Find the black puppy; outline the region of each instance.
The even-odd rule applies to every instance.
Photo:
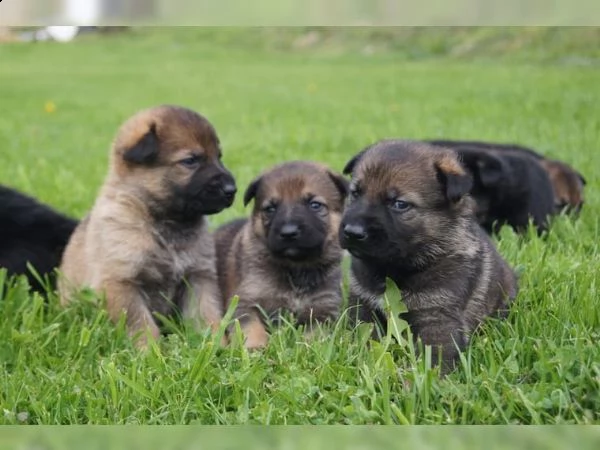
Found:
[[[54,269],[59,266],[63,250],[76,226],[78,221],[60,213],[48,206],[39,202],[33,198],[11,188],[0,185],[0,268],[7,268],[8,276],[19,275],[23,274],[27,276],[30,286],[38,292],[44,292],[45,288],[27,268],[28,261],[42,279],[47,275],[52,286],[55,286]]]
[[[451,148],[457,151],[465,150],[506,154],[526,155],[534,159],[548,175],[554,192],[554,214],[566,212],[577,218],[584,204],[584,188],[587,183],[585,177],[577,170],[565,162],[550,158],[529,147],[513,144],[484,142],[480,141],[444,140],[439,139],[426,141],[435,145]]]
[[[489,233],[497,232],[505,223],[518,232],[524,232],[531,219],[539,234],[548,229],[548,218],[556,213],[554,189],[550,177],[540,161],[540,156],[531,149],[515,145],[490,144],[481,142],[461,141],[438,141],[428,141],[438,147],[451,148],[459,154],[463,164],[473,175],[474,182],[470,193],[476,201],[476,214],[479,222]]]
[[[545,157],[532,148],[512,143],[494,143],[482,141],[468,140],[435,139],[424,141],[433,145],[449,148],[456,150],[462,148],[468,148],[484,150],[491,150],[512,151],[524,153],[536,159],[543,159]]]

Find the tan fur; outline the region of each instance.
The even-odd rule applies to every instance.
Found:
[[[568,165],[559,161],[546,159],[541,159],[540,163],[549,176],[553,187],[555,202],[556,206],[569,206],[578,212],[584,202],[584,185],[581,177]]]
[[[190,171],[174,164],[193,149],[211,160],[218,157],[218,139],[210,123],[194,112],[179,107],[161,106],[139,112],[123,124],[114,141],[111,151],[109,173],[90,212],[73,234],[63,256],[59,286],[61,304],[66,305],[80,288],[89,287],[104,295],[110,319],[117,321],[122,312],[126,314],[127,326],[130,335],[142,334],[136,345],[146,346],[145,330],[155,339],[159,337],[160,331],[152,312],[168,315],[172,312],[170,301],[176,302],[183,316],[191,318],[199,324],[204,322],[215,328],[222,316],[216,273],[214,243],[207,229],[206,219],[201,217],[197,224],[183,232],[169,231],[177,224],[175,219],[158,220],[153,214],[152,208],[168,202],[173,194],[167,182],[181,187],[190,180]],[[124,159],[125,152],[135,146],[148,132],[152,125],[156,128],[160,146],[157,162],[149,166],[132,165]]]
[[[248,348],[262,347],[267,344],[267,336],[262,320],[261,310],[273,319],[281,311],[291,312],[302,323],[332,319],[338,316],[341,303],[341,272],[340,267],[342,255],[337,236],[345,193],[341,194],[330,176],[342,177],[332,173],[323,165],[305,162],[292,162],[277,166],[261,176],[261,187],[254,201],[254,210],[250,219],[234,221],[219,228],[215,234],[220,284],[223,295],[223,301],[228,307],[233,296],[239,296],[239,302],[234,318],[239,320]],[[274,257],[267,245],[267,232],[262,208],[270,202],[276,201],[283,205],[297,205],[309,196],[327,205],[327,215],[323,218],[327,231],[322,253],[318,258],[307,261],[290,261]],[[316,283],[311,289],[306,286],[312,282]]]

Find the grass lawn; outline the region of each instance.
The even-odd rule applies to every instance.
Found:
[[[341,324],[309,342],[289,326],[275,332],[267,350],[250,354],[237,346],[218,349],[207,336],[182,328],[144,356],[134,352],[121,326],[112,326],[105,313],[87,302],[62,310],[53,296],[47,308],[41,298],[29,296],[23,280],[0,285],[0,423],[72,424],[77,423],[110,424],[135,423],[160,424],[216,423],[315,424],[417,423],[421,424],[600,423],[600,313],[597,280],[600,269],[597,220],[600,154],[600,76],[599,67],[503,60],[403,59],[392,52],[372,55],[351,54],[337,55],[251,50],[252,46],[211,45],[211,33],[181,30],[83,39],[69,44],[13,44],[0,46],[0,183],[12,185],[70,214],[81,216],[91,205],[106,172],[109,145],[119,124],[138,109],[161,103],[182,104],[205,114],[215,125],[223,143],[224,159],[242,190],[257,173],[274,164],[289,159],[319,159],[339,171],[353,154],[375,140],[386,137],[491,139],[532,145],[579,168],[587,178],[586,204],[579,222],[559,218],[546,241],[532,235],[520,239],[506,228],[496,240],[504,256],[522,271],[520,293],[507,322],[489,322],[474,340],[460,368],[442,381],[421,360],[413,361],[404,348],[390,342],[368,343],[366,329],[346,330]],[[213,226],[247,213],[240,194],[232,208],[212,218]]]

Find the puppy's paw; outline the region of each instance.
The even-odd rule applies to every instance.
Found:
[[[143,328],[134,329],[130,329],[129,333],[134,342],[134,346],[139,350],[143,352],[149,350],[150,344],[152,342],[157,342],[160,337],[160,331],[157,326],[153,324],[150,324]]]
[[[245,337],[245,342],[244,347],[250,350],[259,349],[265,347],[268,343],[269,336],[265,328],[261,322],[257,320],[253,320],[253,321],[247,324],[243,329],[243,333]]]
[[[214,322],[210,324],[210,326],[211,332],[213,336],[218,336],[220,329],[220,323],[214,323]],[[229,344],[229,340],[226,334],[224,333],[219,341],[219,346],[221,347],[225,347]]]

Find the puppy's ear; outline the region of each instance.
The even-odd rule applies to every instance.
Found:
[[[148,131],[148,132],[141,137],[136,144],[124,151],[123,158],[126,162],[137,164],[150,164],[156,160],[159,150],[159,140],[156,131],[156,125],[152,123]]]
[[[500,159],[484,152],[459,152],[464,165],[472,172],[474,176],[478,178],[483,186],[487,188],[491,188],[497,186],[506,177],[504,165]]]
[[[367,150],[365,149],[360,152],[347,162],[343,169],[342,174],[347,175],[351,174],[355,166],[360,160],[366,152]]]
[[[328,175],[335,185],[339,192],[343,200],[347,197],[349,190],[349,183],[347,179],[342,175],[329,170],[327,170]]]
[[[371,144],[362,150],[357,154],[350,160],[348,161],[343,169],[342,173],[345,175],[349,175],[353,172],[354,168],[356,165],[362,158],[369,149],[370,149],[377,144]]]
[[[436,168],[438,180],[442,184],[446,198],[453,203],[457,202],[470,192],[473,186],[473,179],[471,174],[467,172],[455,158],[449,156],[445,156],[436,163]]]
[[[244,194],[243,200],[244,204],[244,206],[247,206],[250,202],[256,195],[260,184],[262,179],[262,176],[258,176],[260,177],[255,178],[248,186]]]

